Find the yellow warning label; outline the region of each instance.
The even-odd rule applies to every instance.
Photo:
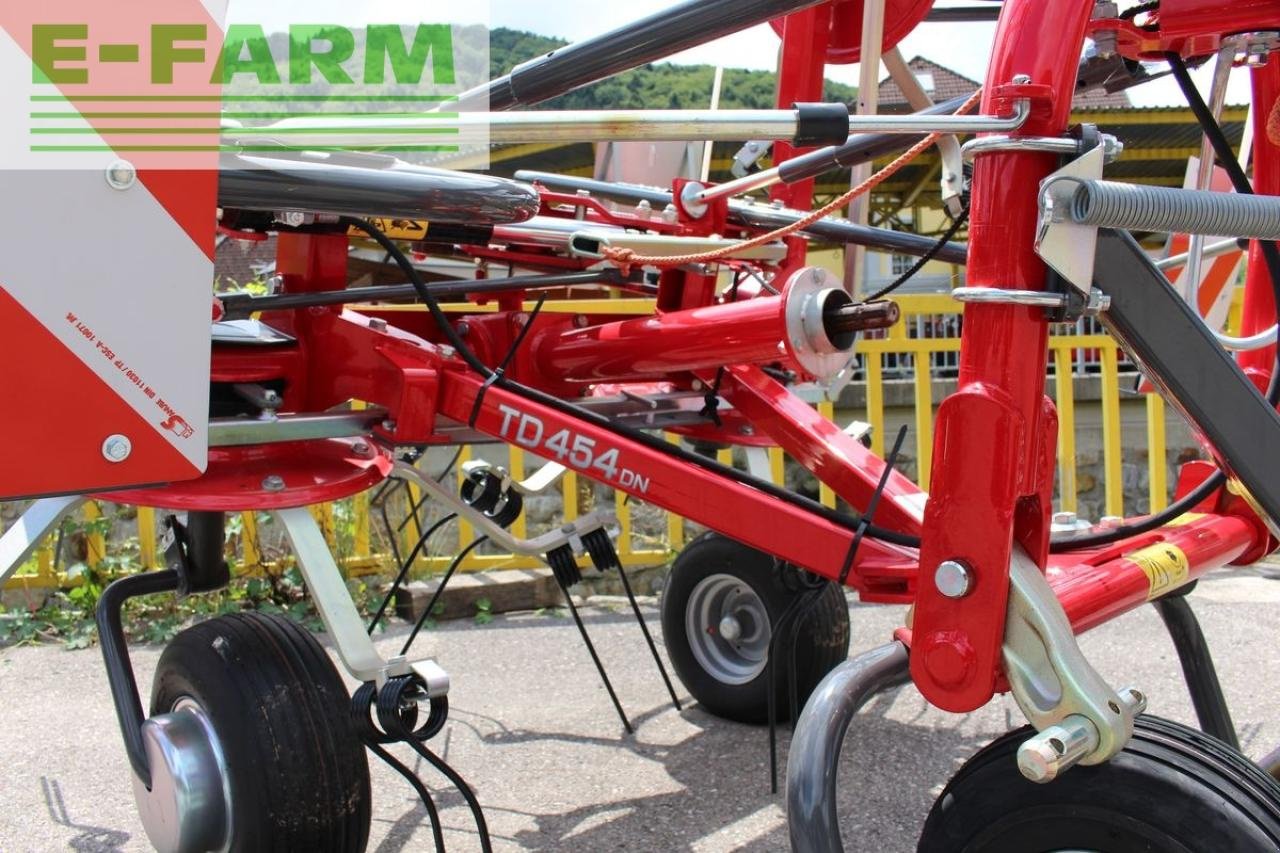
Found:
[[[1179,547],[1166,543],[1160,543],[1126,555],[1126,559],[1131,560],[1142,568],[1148,579],[1150,587],[1148,601],[1155,598],[1186,583],[1189,577],[1189,563],[1185,554]]]
[[[428,233],[429,222],[404,219],[376,218],[371,221],[376,227],[392,239],[412,241],[424,239]],[[349,236],[360,237],[367,236],[360,229],[353,227],[349,229]]]

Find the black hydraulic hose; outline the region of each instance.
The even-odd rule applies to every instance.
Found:
[[[1051,551],[1056,553],[1103,546],[1159,528],[1194,508],[1227,482],[1227,475],[1219,469],[1196,488],[1164,510],[1139,522],[1120,525],[1101,533],[1055,539],[1051,544]],[[1214,150],[1216,158],[1227,173],[1235,190],[1242,195],[1253,194],[1253,188],[1216,119],[1196,88],[1185,63],[1179,54],[1169,53],[1166,57],[1174,77],[1188,102],[1189,106]],[[1277,311],[1277,322],[1280,323],[1280,252],[1274,242],[1258,241],[1270,275]],[[1280,404],[1280,353],[1266,396],[1267,401],[1272,405]]]
[[[584,409],[502,376],[496,377],[493,370],[481,362],[454,328],[418,271],[395,243],[369,221],[344,217],[343,222],[366,233],[388,252],[419,290],[419,294],[437,324],[460,356],[479,375],[527,399],[641,444],[650,449],[695,465],[703,469],[766,493],[775,498],[854,532],[861,526],[861,519],[841,514],[813,500],[791,492],[770,482],[740,471],[641,431],[612,421],[603,415]],[[866,524],[865,536],[896,545],[919,548],[920,537]]]

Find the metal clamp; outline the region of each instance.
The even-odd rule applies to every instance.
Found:
[[[1122,694],[1112,690],[1081,653],[1072,628],[1061,605],[1041,571],[1021,547],[1016,547],[1010,562],[1010,592],[1002,657],[1012,694],[1029,722],[1040,732],[1019,748],[1018,763],[1023,775],[1035,782],[1047,782],[1077,763],[1091,765],[1105,762],[1120,752],[1133,734],[1133,720],[1145,707],[1145,696],[1131,689]]]
[[[503,490],[513,490],[525,496],[535,496],[543,493],[557,483],[566,472],[566,467],[559,463],[547,462],[532,475],[521,481],[517,481],[502,467],[493,465],[485,460],[470,460],[462,464],[463,474],[470,475],[475,472],[490,472],[499,479]]]
[[[951,290],[951,296],[958,301],[967,304],[1012,304],[1056,310],[1068,308],[1068,298],[1065,294],[1046,291],[1013,290],[993,288],[971,287],[964,287]],[[1085,303],[1082,308],[1082,313],[1088,315],[1096,315],[1109,310],[1111,298],[1097,288],[1090,288],[1087,294]]]
[[[1013,153],[1051,153],[1063,156],[1077,157],[1082,155],[1081,141],[1068,137],[1017,137],[1006,135],[992,135],[973,139],[965,143],[961,148],[961,153],[965,162],[972,162],[979,155],[998,152]],[[1100,134],[1104,162],[1110,163],[1119,158],[1124,149],[1123,143],[1115,136],[1108,134]]]

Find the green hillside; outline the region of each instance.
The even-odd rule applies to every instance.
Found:
[[[539,107],[547,109],[686,109],[708,107],[715,70],[711,65],[676,65],[664,62],[647,65],[554,99]],[[566,41],[498,27],[490,32],[490,77],[500,77],[516,65],[565,45]],[[772,72],[726,68],[720,107],[727,109],[765,109],[774,107],[776,75]],[[823,100],[850,102],[856,98],[856,88],[828,80]]]

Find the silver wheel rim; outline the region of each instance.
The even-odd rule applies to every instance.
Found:
[[[217,853],[228,853],[231,848],[234,814],[230,775],[228,771],[225,755],[215,730],[203,706],[195,699],[188,695],[183,695],[174,702],[172,713],[185,713],[197,718],[209,742],[209,747],[220,778],[225,807],[224,844]]]
[[[714,574],[700,581],[693,590],[686,606],[685,620],[691,651],[701,668],[721,683],[736,685],[746,684],[755,679],[766,667],[771,633],[769,617],[763,602],[747,582],[728,574]]]

